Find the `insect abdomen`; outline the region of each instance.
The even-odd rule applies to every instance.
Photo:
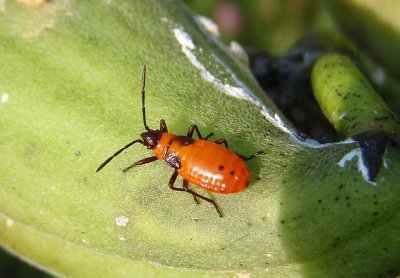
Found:
[[[247,185],[249,181],[249,172],[243,160],[239,158],[236,154],[222,146],[210,141],[200,140],[195,140],[195,143],[187,146],[179,153],[181,164],[181,168],[177,170],[179,174],[190,183],[210,191],[221,193],[233,193],[243,190]]]

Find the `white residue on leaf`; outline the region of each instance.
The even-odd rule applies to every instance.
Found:
[[[118,227],[126,227],[129,221],[129,218],[125,216],[119,216],[115,218],[115,222]]]
[[[376,69],[372,72],[371,76],[375,83],[379,85],[381,85],[385,83],[386,79],[386,74],[382,67],[375,67]]]
[[[389,165],[386,158],[385,160],[384,158],[383,162],[384,168],[387,169],[389,168]]]
[[[344,112],[342,113],[338,116],[338,119],[341,120],[346,116],[346,113]]]
[[[191,50],[194,50],[195,48],[194,44],[189,34],[185,32],[184,32],[182,28],[175,28],[174,31],[175,36],[178,41],[182,47],[182,51],[183,50],[187,48]]]
[[[243,48],[239,43],[235,41],[231,41],[229,48],[232,54],[243,64],[248,67],[249,67],[249,58],[246,52]]]
[[[194,17],[195,21],[205,30],[210,34],[213,36],[218,37],[220,36],[219,30],[217,25],[216,25],[214,21],[213,21],[209,18],[208,18],[204,16],[198,15]]]
[[[355,158],[359,159],[358,160],[357,166],[358,164],[358,171],[361,172],[363,179],[367,182],[373,185],[377,185],[376,182],[370,181],[368,177],[368,173],[369,173],[368,169],[362,156],[362,153],[360,148],[355,148],[344,156],[343,157],[338,163],[338,164],[342,169],[347,163],[347,162],[352,160]]]
[[[251,97],[247,91],[246,93],[243,88],[231,86],[232,85],[222,83],[219,79],[209,72],[201,62],[197,58],[194,52],[196,48],[190,36],[185,32],[184,32],[182,28],[175,28],[174,33],[176,38],[180,44],[183,52],[189,60],[195,67],[201,71],[201,76],[207,81],[213,84],[226,94],[240,99],[244,99],[252,102],[257,101]]]
[[[304,140],[297,135],[281,118],[278,114],[270,111],[257,96],[254,95],[247,85],[242,82],[230,68],[218,57],[214,54],[212,57],[227,70],[233,81],[239,86],[234,86],[223,82],[210,72],[200,61],[197,57],[196,54],[197,49],[190,35],[183,30],[183,26],[172,29],[176,39],[181,46],[182,51],[194,67],[200,70],[201,75],[203,79],[211,83],[227,95],[248,101],[254,104],[260,108],[260,113],[265,116],[267,120],[287,134],[289,134],[293,141],[304,146],[312,148],[322,148],[335,145],[354,143],[354,140],[346,140],[341,142],[326,144],[322,144],[314,140]]]
[[[5,93],[2,94],[1,99],[1,103],[6,103],[9,99],[9,94],[5,92]]]
[[[6,222],[6,226],[10,228],[14,226],[14,220],[10,218],[7,218]]]
[[[251,277],[251,273],[250,273],[239,272],[235,273],[238,278],[249,278]]]

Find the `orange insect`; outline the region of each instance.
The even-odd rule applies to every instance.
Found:
[[[115,157],[135,143],[139,143],[154,151],[154,156],[148,157],[138,161],[127,167],[123,170],[124,172],[138,165],[146,164],[160,159],[166,161],[168,165],[175,169],[169,181],[169,186],[172,190],[188,192],[192,195],[196,204],[199,204],[198,197],[212,204],[221,218],[222,214],[216,203],[211,199],[203,196],[188,188],[189,182],[206,190],[221,193],[234,193],[242,190],[248,185],[250,177],[249,172],[244,162],[252,159],[263,152],[259,151],[248,157],[237,154],[229,150],[227,141],[222,138],[212,142],[207,140],[214,134],[212,133],[203,138],[197,126],[191,125],[186,135],[176,135],[168,132],[165,120],[160,119],[160,130],[153,130],[148,127],[146,123],[145,102],[145,90],[146,66],[144,66],[142,76],[142,114],[144,127],[147,131],[140,134],[141,138],[133,141],[116,152],[106,160],[97,168],[96,172],[100,171],[107,164]],[[175,182],[178,174],[182,176],[183,180],[183,187],[174,187]],[[192,139],[195,131],[199,139]]]

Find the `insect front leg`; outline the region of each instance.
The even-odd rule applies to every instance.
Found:
[[[123,172],[125,172],[134,167],[138,165],[141,165],[153,162],[154,161],[158,160],[158,157],[156,156],[151,156],[153,157],[148,157],[140,160],[123,169]]]

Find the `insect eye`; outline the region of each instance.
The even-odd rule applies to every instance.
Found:
[[[141,134],[141,136],[144,142],[144,144],[148,149],[152,149],[159,143],[162,133],[159,131],[150,130]]]

